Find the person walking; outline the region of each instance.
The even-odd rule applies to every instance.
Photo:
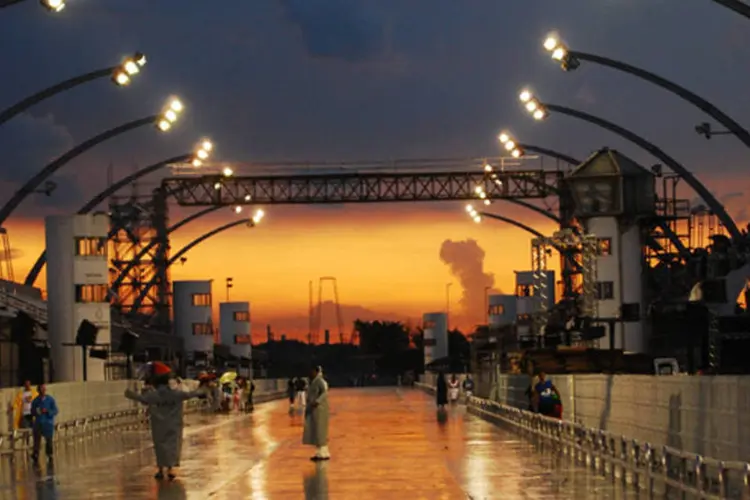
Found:
[[[289,406],[290,412],[294,410],[294,407],[296,395],[296,390],[297,382],[296,378],[289,378],[287,386],[287,394],[289,401]]]
[[[306,393],[308,386],[306,379],[303,377],[298,377],[296,380],[296,403],[298,409],[303,409],[306,405],[307,395]]]
[[[154,389],[141,394],[129,389],[124,392],[125,397],[148,406],[151,431],[157,465],[157,472],[154,477],[158,480],[165,479],[164,469],[167,469],[167,477],[170,481],[175,479],[173,468],[179,467],[182,447],[183,421],[183,403],[189,399],[206,396],[206,388],[201,388],[192,392],[187,392],[180,389],[170,387],[171,375],[170,367],[155,361],[153,383]]]
[[[447,385],[444,374],[442,371],[437,374],[436,389],[436,401],[438,409],[440,410],[444,409],[448,402],[448,394]]]
[[[305,409],[305,417],[303,437],[303,445],[316,446],[316,454],[310,459],[314,461],[325,461],[331,458],[328,446],[329,422],[328,384],[323,377],[322,367],[318,366],[311,369],[311,380],[307,389],[307,405]]]
[[[450,400],[451,404],[456,404],[458,401],[460,393],[460,385],[455,374],[453,374],[449,383],[449,392]]]
[[[55,419],[58,413],[58,408],[53,397],[48,395],[44,384],[40,384],[37,389],[38,394],[31,404],[31,413],[33,417],[33,452],[32,457],[34,462],[38,464],[41,441],[44,437],[45,445],[45,453],[49,462],[53,463],[53,444],[55,425]]]
[[[33,401],[38,395],[37,390],[32,387],[31,382],[27,380],[24,384],[23,388],[19,391],[14,401],[13,407],[14,409],[14,429],[33,429],[33,417],[31,409]]]

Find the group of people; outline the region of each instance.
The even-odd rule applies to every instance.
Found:
[[[560,419],[562,418],[562,399],[559,391],[553,383],[547,377],[545,372],[540,371],[535,380],[534,378],[526,391],[526,395],[529,400],[529,411],[537,413],[550,417]]]
[[[45,446],[45,454],[49,462],[53,463],[53,445],[55,426],[55,420],[58,413],[58,409],[55,399],[47,393],[45,384],[39,384],[35,390],[30,381],[25,381],[24,385],[14,400],[15,429],[30,429],[33,437],[32,459],[37,464],[39,460],[41,442],[44,438]]]
[[[474,383],[471,375],[467,375],[462,384],[460,384],[456,375],[452,374],[450,381],[446,381],[445,373],[439,372],[437,376],[436,387],[436,395],[437,405],[439,409],[444,409],[448,403],[455,404],[459,401],[461,390],[462,388],[466,401],[473,395],[474,387]]]

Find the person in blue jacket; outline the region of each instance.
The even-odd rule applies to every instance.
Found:
[[[539,371],[538,380],[534,387],[533,393],[536,411],[546,416],[553,417],[557,416],[559,406],[561,399],[560,393],[553,383],[548,379],[543,371]]]
[[[32,405],[31,412],[34,419],[33,426],[33,461],[38,463],[41,440],[43,436],[45,442],[45,451],[48,461],[52,462],[53,458],[53,442],[55,426],[55,419],[58,413],[58,408],[53,397],[46,393],[46,387],[43,383],[38,386],[38,396],[33,400]]]

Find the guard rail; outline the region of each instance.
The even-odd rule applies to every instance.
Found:
[[[139,405],[139,407],[127,410],[108,412],[84,418],[75,419],[55,424],[55,433],[54,438],[56,442],[77,438],[86,438],[111,432],[136,429],[148,423],[148,416],[147,407]],[[0,455],[9,455],[13,457],[16,452],[27,450],[32,446],[31,431],[27,429],[17,429],[4,433],[0,433]],[[286,397],[286,390],[254,395],[254,403],[258,404]],[[193,413],[207,408],[208,403],[206,399],[193,399],[185,402],[185,413]]]
[[[471,397],[468,401],[468,411],[489,420],[509,425],[527,434],[553,445],[562,454],[600,474],[638,489],[670,496],[676,494],[682,498],[733,500],[750,500],[750,464],[743,462],[727,462],[665,446],[655,446],[599,429],[587,427],[581,424],[549,417],[481,398]]]

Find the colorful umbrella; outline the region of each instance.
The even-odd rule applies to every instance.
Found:
[[[238,376],[236,372],[235,372],[229,371],[231,372],[226,372],[221,376],[219,381],[222,385],[224,384],[228,384],[234,382],[237,377]]]

